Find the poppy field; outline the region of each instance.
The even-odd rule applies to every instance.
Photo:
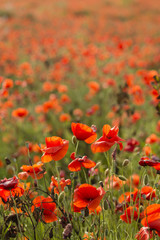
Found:
[[[160,239],[160,71],[160,10],[159,1],[133,0],[44,0],[0,0],[0,6],[0,239],[5,240],[13,239],[22,240],[57,240],[61,239],[74,240],[156,240]]]

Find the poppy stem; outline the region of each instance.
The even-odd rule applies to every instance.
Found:
[[[13,202],[16,214],[17,218],[18,228],[20,232],[21,236],[23,236],[21,227],[20,222],[19,216],[18,215],[16,203],[11,191],[10,189],[10,195]]]
[[[84,177],[86,181],[87,184],[88,182],[88,181],[86,173],[84,168],[82,167],[84,175]]]
[[[107,161],[107,167],[110,168],[110,164],[109,155],[105,153],[107,152],[104,152],[104,155]],[[108,155],[108,156],[107,157],[107,155]]]
[[[76,145],[75,152],[75,156],[76,156],[79,144],[79,142],[78,140]]]

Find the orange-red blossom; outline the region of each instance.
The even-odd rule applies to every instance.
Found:
[[[66,154],[68,150],[69,145],[69,141],[56,136],[52,136],[54,137],[48,137],[45,139],[46,143],[46,147],[42,148],[43,156],[42,154],[41,160],[43,163],[53,161],[51,160],[57,161],[62,159]]]
[[[94,142],[97,136],[96,132],[96,128],[97,127],[93,126],[90,127],[84,124],[80,123],[72,123],[71,126],[72,131],[74,135],[79,140],[85,141],[85,142],[89,144],[93,142],[93,140]]]
[[[95,211],[98,206],[99,206],[100,202],[102,199],[105,193],[104,189],[101,187],[97,188],[91,185],[87,184],[83,184],[74,190],[74,194],[73,201],[74,212],[79,212],[83,209],[87,207],[91,213],[92,212]]]
[[[53,222],[57,220],[56,211],[56,205],[53,201],[51,197],[44,198],[46,197],[43,196],[40,196],[36,197],[33,201],[33,205],[31,209],[32,211],[33,212],[35,208],[39,208],[41,211],[41,215],[40,215],[43,221],[45,221],[47,223]]]
[[[4,178],[4,179],[0,181],[0,196],[4,202],[7,202],[10,197],[14,197],[15,195],[19,196],[19,197],[23,195],[24,191],[21,187],[18,186],[19,181],[17,177],[15,176],[11,178],[8,178],[10,179]]]
[[[91,145],[91,149],[93,153],[101,152],[105,152],[109,150],[115,143],[118,143],[120,147],[120,150],[122,150],[123,146],[121,142],[121,141],[125,141],[125,140],[119,137],[118,134],[119,129],[118,126],[114,126],[112,129],[109,124],[108,126],[107,124],[103,126],[103,136],[101,137],[97,140]]]

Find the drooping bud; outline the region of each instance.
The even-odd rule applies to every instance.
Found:
[[[7,157],[5,157],[5,159],[6,165],[10,165],[11,163],[10,159]]]
[[[72,139],[72,144],[75,145],[77,144],[77,140],[76,136],[73,136]]]
[[[124,167],[128,165],[130,161],[127,159],[125,159],[122,164],[123,168]]]
[[[104,210],[108,210],[109,207],[108,204],[107,200],[104,200]]]
[[[127,181],[127,178],[125,176],[121,175],[117,176],[119,177],[119,179],[123,181]]]
[[[146,173],[143,179],[144,186],[145,184],[146,186],[149,182],[149,178],[147,174]]]
[[[107,177],[109,174],[109,169],[108,167],[105,171],[105,176]]]
[[[58,202],[61,203],[64,199],[64,193],[65,195],[64,191],[60,193],[58,197]]]
[[[104,187],[103,182],[101,180],[99,183],[102,188]]]
[[[99,167],[101,164],[100,160],[98,163],[97,161],[97,163],[94,167],[94,169]]]

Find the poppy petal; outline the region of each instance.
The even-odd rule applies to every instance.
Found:
[[[89,159],[86,159],[81,163],[83,167],[88,168],[88,169],[93,167],[97,164],[95,162]]]
[[[81,169],[81,164],[78,160],[74,160],[68,165],[68,169],[71,171],[80,171]]]

